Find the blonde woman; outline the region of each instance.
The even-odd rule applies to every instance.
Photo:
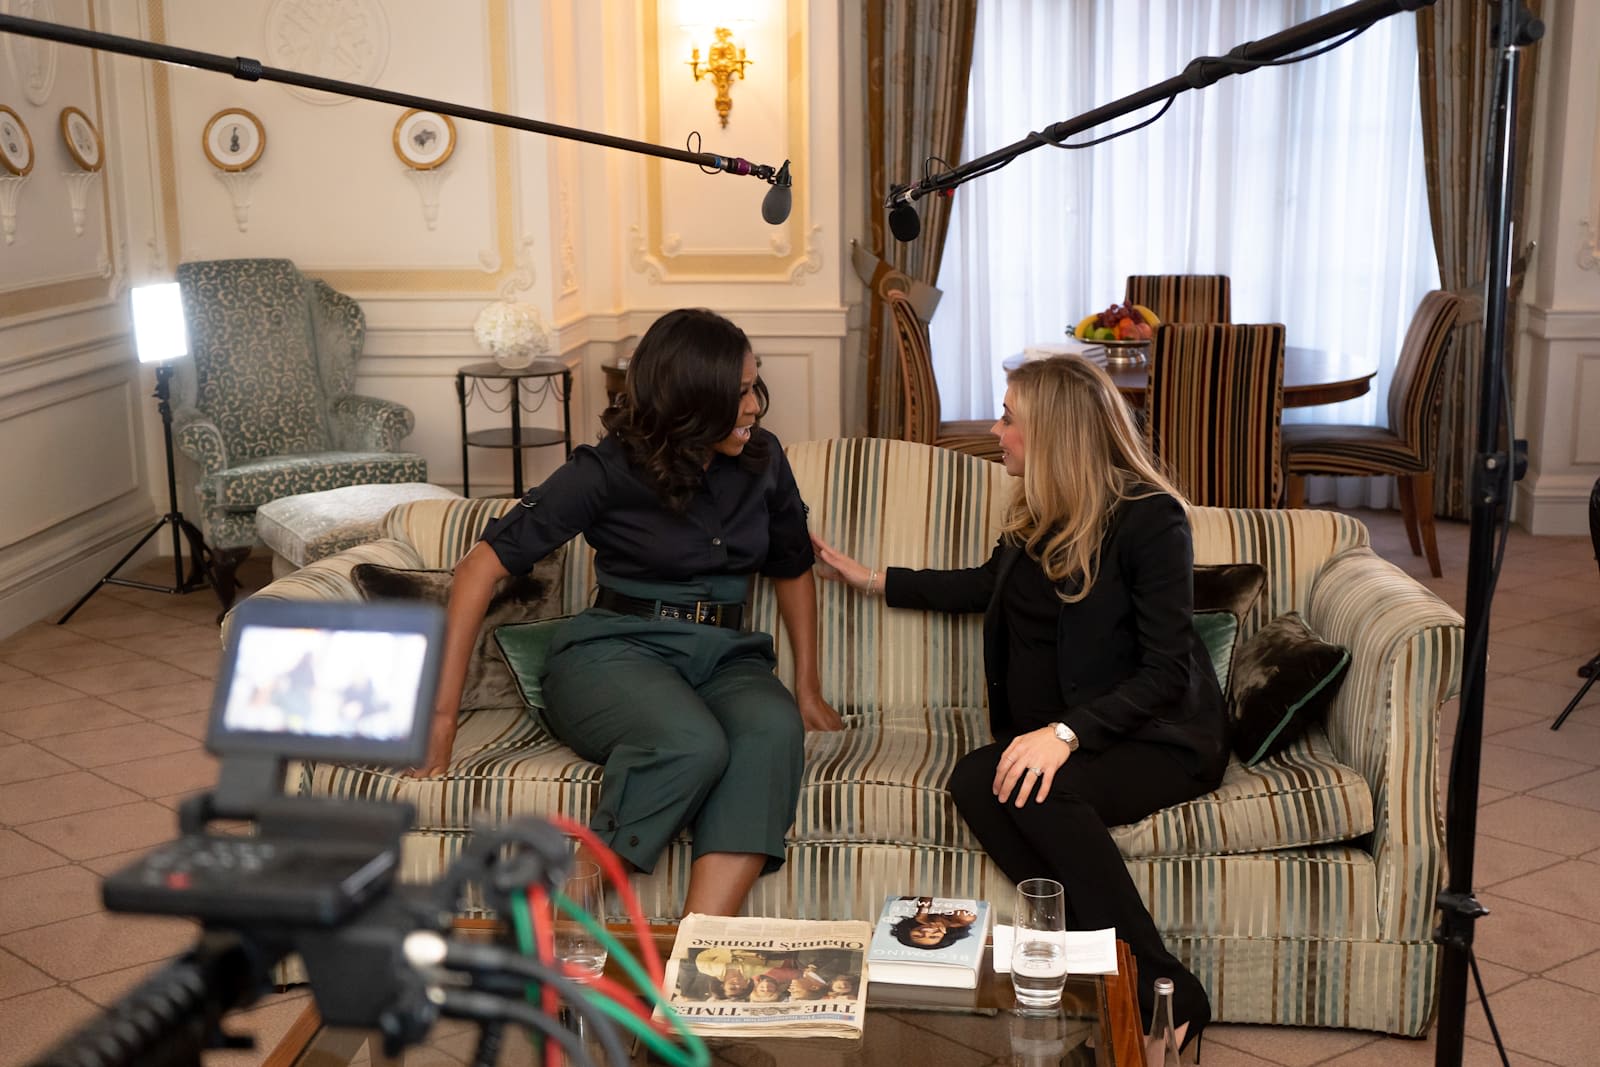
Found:
[[[1220,782],[1227,760],[1223,701],[1206,649],[1193,624],[1193,559],[1189,524],[1182,497],[1153,464],[1122,399],[1104,370],[1079,357],[1063,357],[1024,364],[1009,376],[1003,415],[995,425],[1004,467],[1020,483],[991,559],[978,568],[944,571],[869,568],[815,539],[821,576],[845,582],[898,608],[984,613],[985,661],[993,742],[964,756],[947,785],[960,814],[1001,870],[1014,881],[1047,876],[1065,885],[1070,926],[1083,929],[1114,927],[1137,957],[1141,1009],[1151,1018],[1154,979],[1170,976],[1176,985],[1175,1014],[1186,1042],[1196,1039],[1211,1017],[1204,986],[1166,949],[1107,830],[1210,791]]]

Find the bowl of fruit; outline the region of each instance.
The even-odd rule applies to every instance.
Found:
[[[1105,346],[1107,365],[1122,366],[1137,365],[1145,360],[1155,327],[1161,323],[1158,317],[1147,307],[1129,302],[1112,305],[1105,310],[1085,316],[1071,332],[1076,339]]]

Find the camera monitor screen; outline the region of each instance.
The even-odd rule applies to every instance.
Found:
[[[436,606],[423,604],[294,602],[251,599],[236,609],[217,684],[207,739],[207,748],[220,755],[247,754],[410,766],[420,763],[425,754],[442,645],[443,614]]]

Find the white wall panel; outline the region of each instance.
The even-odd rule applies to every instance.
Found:
[[[139,454],[132,417],[134,397],[124,374],[99,375],[0,421],[0,453],[20,461],[26,505],[0,508],[0,545],[12,544],[82,514],[139,487],[135,458]]]

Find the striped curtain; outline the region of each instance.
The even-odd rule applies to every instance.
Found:
[[[936,195],[917,202],[922,230],[917,240],[903,244],[889,237],[883,201],[891,184],[902,184],[922,178],[925,162],[933,156],[954,166],[960,159],[977,8],[976,0],[867,0],[863,5],[867,46],[869,187],[865,199],[870,251],[915,280],[931,285],[937,281],[949,218],[949,201]],[[867,335],[867,419],[870,434],[894,436],[901,413],[891,322],[882,298],[870,292],[870,316]]]
[[[1483,292],[1488,264],[1487,213],[1493,193],[1485,184],[1486,134],[1496,55],[1491,37],[1496,17],[1493,6],[1473,0],[1443,0],[1417,13],[1422,134],[1429,207],[1442,288],[1463,297],[1463,311],[1457,323],[1444,388],[1435,479],[1435,513],[1454,518],[1467,518],[1470,505],[1468,494],[1476,439],[1483,347]],[[1514,232],[1520,232],[1524,216],[1533,128],[1532,119],[1540,47],[1524,51],[1520,71],[1516,173],[1521,178],[1513,193]],[[1510,286],[1505,349],[1509,360],[1515,335],[1523,265],[1515,265]],[[1542,0],[1527,0],[1534,15],[1540,14]]]

